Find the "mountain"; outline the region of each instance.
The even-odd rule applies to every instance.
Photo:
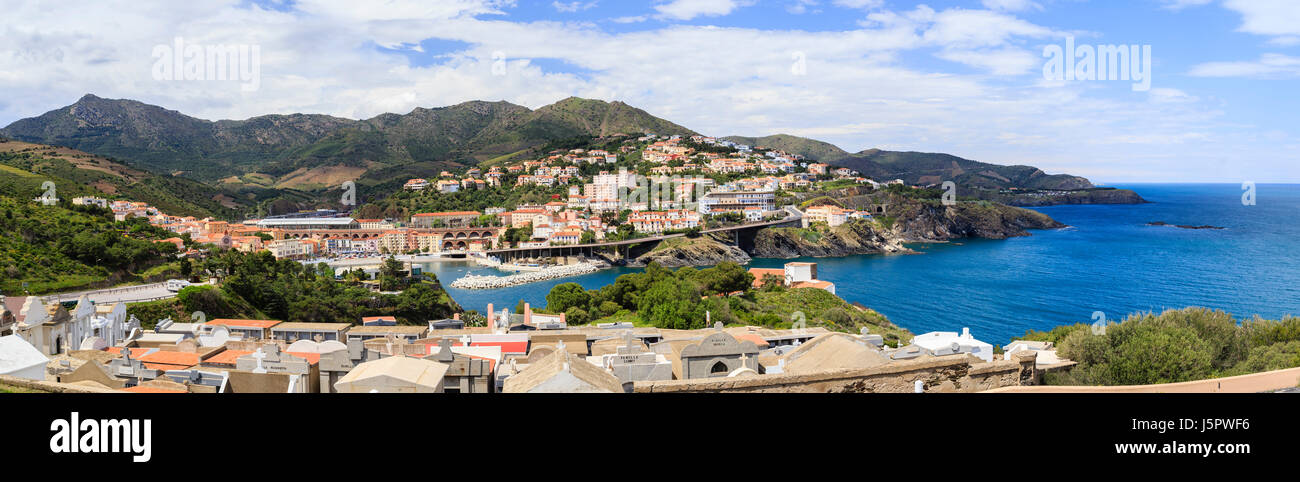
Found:
[[[1033,166],[1007,166],[991,164],[940,153],[901,152],[870,149],[855,153],[849,153],[832,144],[812,139],[783,134],[764,137],[731,136],[724,139],[750,146],[781,150],[788,153],[801,155],[808,159],[859,171],[864,176],[879,180],[901,179],[909,184],[920,185],[938,184],[944,181],[953,181],[960,186],[989,189],[1011,188],[1076,190],[1094,188],[1093,184],[1085,178],[1064,174],[1050,175]]]
[[[65,199],[81,196],[93,196],[109,198],[120,195],[129,200],[146,202],[169,214],[180,216],[211,217],[226,219],[235,218],[240,210],[253,202],[236,192],[220,190],[193,180],[157,174],[132,167],[115,160],[68,148],[0,139],[0,169],[5,175],[0,177],[0,195],[20,199],[32,199],[44,193],[42,186],[48,181],[54,183],[56,198]]]
[[[832,144],[825,142],[807,138],[784,134],[778,134],[764,137],[729,136],[723,139],[736,143],[748,145],[752,147],[780,150],[788,153],[801,155],[807,158],[827,163],[831,163],[840,159],[851,156],[851,154]]]
[[[178,173],[208,182],[225,179],[238,184],[260,184],[257,179],[241,179],[244,174],[261,173],[276,178],[322,167],[345,166],[363,170],[413,163],[446,163],[447,167],[465,166],[495,157],[539,147],[557,139],[625,133],[655,133],[693,135],[692,131],[622,103],[571,98],[534,110],[505,102],[475,101],[434,109],[418,108],[405,115],[385,114],[359,121],[324,115],[297,114],[260,116],[244,120],[208,121],[133,100],[105,99],[88,94],[72,105],[9,124],[0,134],[16,140],[62,146],[132,161],[149,170]]]
[[[429,177],[441,171],[540,155],[555,148],[581,147],[598,138],[622,134],[696,135],[694,131],[621,102],[609,102],[571,97],[535,110],[506,102],[472,101],[439,108],[417,108],[406,114],[385,113],[362,121],[317,114],[264,115],[244,120],[208,121],[133,100],[104,99],[88,94],[72,105],[13,123],[0,130],[0,136],[27,142],[60,146],[130,162],[133,166],[165,175],[159,179],[191,178],[227,191],[254,215],[294,209],[351,179],[378,197],[392,192],[410,177]],[[757,147],[778,149],[837,166],[848,167],[877,180],[901,179],[910,184],[929,185],[951,180],[964,188],[974,188],[980,197],[1006,195],[998,190],[1087,190],[1095,188],[1086,178],[1064,174],[1050,175],[1032,166],[1002,166],[957,157],[949,154],[868,150],[851,154],[830,143],[780,133],[765,137],[732,136],[725,139]],[[1067,202],[1116,202],[1139,197],[1125,192],[1122,196],[1075,196]],[[1016,198],[1013,202],[1026,204],[1037,200]]]
[[[944,181],[953,181],[959,186],[989,189],[1011,188],[1054,190],[1073,190],[1094,188],[1093,184],[1086,178],[1064,174],[1050,175],[1035,167],[1022,165],[1010,166],[997,165],[970,160],[947,154],[912,152],[898,152],[870,149],[835,161],[830,164],[857,170],[864,176],[881,180],[901,179],[906,183],[914,185],[938,184]]]

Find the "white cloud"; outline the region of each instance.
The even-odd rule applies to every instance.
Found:
[[[1294,57],[1281,54],[1270,54],[1263,54],[1258,60],[1250,61],[1212,62],[1196,65],[1190,70],[1190,75],[1201,77],[1252,77],[1256,78],[1281,77],[1293,77],[1300,76],[1300,57]]]
[[[941,51],[935,55],[943,59],[983,69],[995,75],[1014,75],[1023,74],[1041,68],[1043,61],[1041,57],[1028,50],[1008,47],[1009,48],[969,50],[947,49]]]
[[[885,0],[834,0],[833,4],[841,7],[861,9],[874,9],[883,6]]]
[[[557,11],[567,13],[572,13],[587,10],[594,8],[599,5],[597,1],[584,2],[580,1],[567,2],[553,1],[552,5]]]
[[[1283,36],[1279,37],[1274,37],[1267,42],[1269,45],[1283,47],[1288,47],[1300,45],[1300,36]]]
[[[1238,31],[1261,35],[1279,36],[1300,34],[1300,10],[1294,0],[1225,0],[1223,6],[1241,14],[1244,20]]]
[[[677,20],[689,20],[702,16],[720,16],[727,15],[739,8],[752,5],[754,0],[673,0],[653,6],[663,18]]]
[[[1148,91],[1148,96],[1152,102],[1174,103],[1175,102],[1180,103],[1195,102],[1199,99],[1181,90],[1172,88],[1153,88]]]
[[[644,16],[624,16],[622,17],[617,17],[610,20],[614,22],[623,24],[638,23],[648,20],[648,17]]]
[[[816,9],[819,5],[818,0],[795,0],[794,2],[786,6],[786,11],[792,14],[801,15],[810,12],[819,13],[821,9]]]
[[[1181,10],[1189,7],[1202,6],[1210,3],[1214,0],[1162,0],[1162,7],[1171,10]]]
[[[1031,9],[1040,10],[1044,8],[1039,4],[1030,0],[982,0],[982,4],[987,8],[995,10],[1014,12],[1026,11]]]
[[[581,23],[511,21],[509,16],[484,15],[508,10],[508,3],[495,1],[391,2],[367,7],[358,13],[345,1],[304,0],[287,12],[247,8],[243,0],[183,3],[141,0],[127,4],[16,4],[0,22],[0,125],[69,104],[87,92],[109,98],[132,98],[207,119],[239,119],[270,113],[320,113],[357,118],[476,100],[504,100],[536,109],[570,95],[626,102],[693,129],[714,135],[788,133],[818,137],[852,151],[873,147],[946,152],[989,162],[1034,164],[1050,172],[1130,176],[1133,164],[1147,162],[1176,166],[1266,159],[1294,164],[1299,160],[1263,151],[1295,140],[1255,147],[1231,128],[1223,128],[1218,108],[1164,84],[1146,94],[1131,93],[1127,83],[1076,83],[1047,88],[1035,74],[1017,75],[1029,63],[1030,45],[1059,33],[1002,12],[921,7],[905,12],[873,11],[862,28],[846,31],[803,31],[675,25],[618,33]],[[241,92],[236,82],[158,82],[150,76],[152,46],[177,38],[208,44],[253,43],[261,46],[262,82],[257,92]],[[440,64],[414,68],[403,54],[382,54],[375,46],[412,46],[434,37],[465,43],[460,52],[441,52]],[[982,72],[969,75],[908,63],[919,53],[973,66]],[[558,59],[579,73],[551,71],[527,59]],[[792,53],[805,54],[808,75],[792,75]],[[1160,176],[1183,169],[1153,169],[1149,180],[1178,180]],[[505,75],[493,75],[497,52],[504,54]],[[1182,142],[1177,149],[1158,143],[1163,140]],[[1284,64],[1286,57],[1259,60]]]

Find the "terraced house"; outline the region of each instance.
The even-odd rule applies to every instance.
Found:
[[[666,231],[695,228],[699,226],[700,216],[698,212],[686,210],[670,210],[666,211],[646,211],[638,212],[629,217],[629,221],[638,232],[651,233],[662,233]]]

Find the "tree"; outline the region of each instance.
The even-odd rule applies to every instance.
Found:
[[[753,286],[754,275],[748,272],[745,268],[734,262],[727,261],[721,263],[714,267],[699,271],[695,278],[702,288],[705,296],[747,291]]]
[[[767,272],[763,277],[760,284],[762,291],[769,292],[777,292],[784,291],[784,278]]]
[[[580,284],[569,282],[557,285],[550,291],[546,297],[547,303],[546,309],[550,312],[555,313],[566,312],[570,307],[587,308],[591,303],[592,297]]]
[[[380,270],[381,290],[390,291],[401,289],[404,285],[402,278],[405,266],[393,257],[389,256],[384,262]]]
[[[674,278],[657,281],[637,300],[637,312],[640,317],[658,327],[672,329],[689,329],[703,327],[703,312],[697,313],[699,304],[700,296],[689,283],[684,283]]]
[[[588,312],[582,308],[575,306],[565,311],[566,322],[570,325],[584,325],[590,323],[592,319]]]

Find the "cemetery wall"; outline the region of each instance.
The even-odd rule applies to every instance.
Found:
[[[773,374],[747,377],[638,382],[634,384],[634,393],[669,393],[720,392],[755,393],[912,393],[917,380],[923,381],[926,392],[949,393],[961,393],[976,392],[1009,386],[1032,385],[1036,379],[1033,356],[1026,356],[1011,360],[984,362],[968,354],[937,357],[927,356],[911,360],[905,360],[871,368],[845,369],[803,374]]]

